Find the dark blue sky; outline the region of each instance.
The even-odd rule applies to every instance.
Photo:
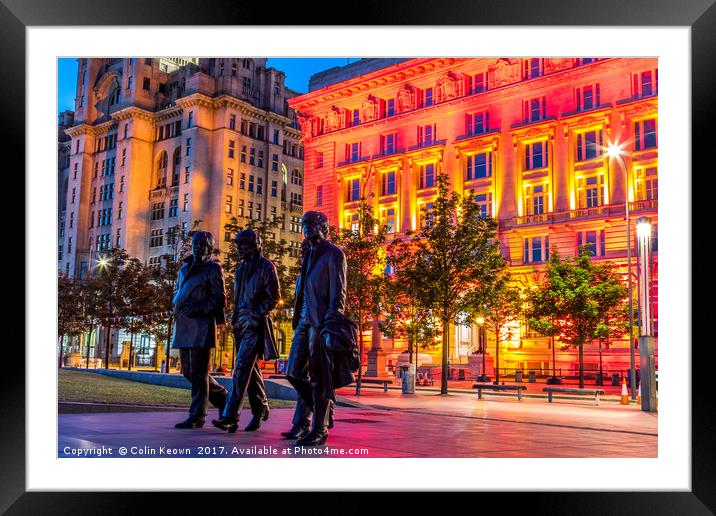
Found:
[[[340,66],[357,60],[357,58],[269,58],[267,65],[285,72],[286,76],[286,85],[293,90],[303,93],[308,92],[308,81],[310,76],[316,73],[336,66]],[[77,60],[73,58],[59,58],[58,63],[58,111],[74,110],[74,101],[77,73]]]

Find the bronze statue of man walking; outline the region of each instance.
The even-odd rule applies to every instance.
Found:
[[[228,393],[224,410],[219,420],[212,420],[212,424],[219,429],[232,433],[237,431],[239,415],[244,395],[248,390],[248,397],[253,417],[244,430],[255,431],[260,427],[262,422],[268,419],[269,407],[262,376],[257,363],[259,357],[268,360],[278,358],[271,317],[271,312],[280,299],[279,281],[274,264],[262,254],[260,235],[249,228],[236,234],[235,243],[241,262],[235,271],[234,290],[235,308],[232,319],[232,325],[237,352],[232,377],[232,386]]]

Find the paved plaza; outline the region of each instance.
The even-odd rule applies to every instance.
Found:
[[[319,447],[322,456],[331,457],[352,455],[364,457],[574,457],[657,457],[657,415],[642,412],[637,405],[624,406],[611,402],[602,402],[598,407],[590,400],[557,400],[551,404],[542,399],[523,399],[489,396],[477,401],[475,394],[453,394],[445,397],[430,391],[404,396],[400,391],[364,388],[360,397],[355,395],[354,388],[340,389],[335,428],[331,430],[327,446]],[[119,448],[127,448],[126,457],[180,457],[184,456],[237,457],[246,456],[303,457],[316,455],[296,447],[278,435],[291,427],[292,408],[275,409],[258,432],[227,434],[214,428],[208,420],[216,416],[216,409],[210,409],[206,427],[196,430],[177,430],[172,426],[186,416],[186,411],[76,413],[59,415],[58,457],[73,457],[83,453],[90,456],[120,457]],[[251,418],[246,408],[241,415],[242,428]]]

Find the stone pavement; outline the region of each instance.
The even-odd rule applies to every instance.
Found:
[[[352,388],[339,390],[339,406],[336,411],[336,424],[325,447],[299,449],[278,434],[290,427],[292,409],[275,409],[258,432],[227,434],[215,429],[208,420],[204,428],[196,430],[176,430],[172,424],[185,418],[185,412],[155,412],[59,414],[58,458],[71,457],[80,450],[93,457],[102,449],[107,457],[118,457],[120,446],[129,449],[127,457],[179,457],[183,456],[238,457],[313,457],[319,456],[405,457],[657,457],[657,416],[640,411],[638,407],[603,403],[598,406],[587,400],[570,401],[562,400],[549,404],[543,399],[488,398],[478,401],[475,395],[459,394],[441,396],[430,392],[404,396],[398,391],[383,392],[379,389],[363,389],[361,396],[356,397]],[[245,425],[251,417],[246,408],[240,416]],[[168,449],[183,453],[167,455]],[[217,411],[210,409],[209,418],[214,417]]]

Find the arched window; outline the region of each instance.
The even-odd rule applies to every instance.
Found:
[[[157,163],[157,174],[155,183],[156,187],[162,187],[166,186],[166,181],[167,163],[168,159],[167,154],[164,150],[159,156]]]
[[[291,183],[297,185],[302,185],[302,176],[301,172],[297,169],[292,170],[291,179]]]
[[[175,186],[179,184],[179,180],[181,161],[181,147],[177,147],[174,152],[173,156],[172,169],[172,186]]]

